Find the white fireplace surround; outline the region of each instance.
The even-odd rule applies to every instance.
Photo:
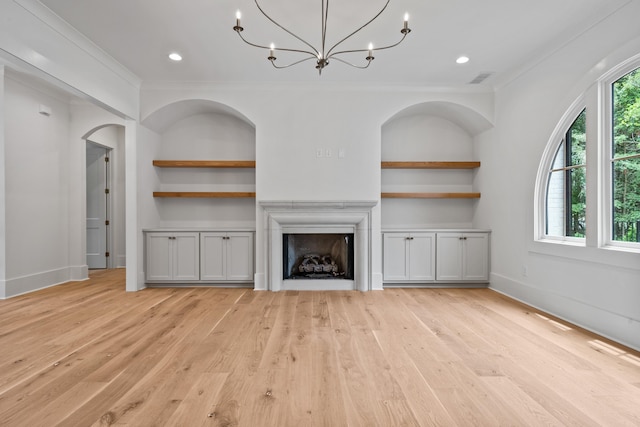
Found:
[[[351,290],[368,291],[372,289],[371,254],[371,211],[378,201],[260,201],[259,205],[263,208],[263,217],[266,237],[263,248],[267,258],[266,267],[267,289],[272,291],[291,290]],[[354,233],[354,280],[337,279],[309,280],[283,280],[283,233]]]

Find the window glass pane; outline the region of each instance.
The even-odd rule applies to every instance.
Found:
[[[550,236],[564,236],[565,214],[565,178],[564,180],[565,172],[562,170],[550,173],[547,187],[546,222],[546,234]],[[564,152],[561,149],[559,153]]]
[[[634,158],[630,159],[614,161],[613,174],[613,241],[636,242],[640,242],[640,236],[638,232],[638,228],[640,224],[640,158]]]
[[[570,145],[571,155],[567,162],[567,166],[576,165],[584,165],[586,161],[586,110],[583,110],[574,122],[567,133],[567,140],[570,141]]]
[[[565,166],[564,161],[565,148],[563,147],[565,146],[564,141],[563,141],[557,151],[552,165],[551,169],[555,170],[556,169],[560,169],[564,167]]]
[[[631,155],[640,154],[640,68],[622,77],[613,84],[613,158],[625,157]]]
[[[570,174],[571,190],[570,198],[571,210],[570,217],[568,217],[567,230],[567,236],[580,237],[585,237],[586,225],[586,192],[585,171],[585,167],[579,167],[566,172]]]
[[[585,178],[586,148],[586,110],[582,110],[566,131],[564,139],[559,146],[550,169],[547,185],[545,234],[549,236],[562,237],[575,237],[584,238],[586,225],[586,182]]]
[[[626,242],[640,242],[640,237],[637,229],[640,224],[640,157],[630,157],[640,155],[640,69],[637,69],[619,79],[612,85],[613,93],[613,135],[612,153],[613,161],[612,179],[613,203],[612,240]]]

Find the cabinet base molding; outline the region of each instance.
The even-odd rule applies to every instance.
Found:
[[[215,288],[240,288],[253,289],[253,283],[228,283],[224,284],[218,283],[207,283],[197,282],[195,283],[146,283],[146,287],[151,288],[204,288],[208,287]]]
[[[483,283],[444,283],[438,282],[440,283],[423,284],[425,283],[384,283],[383,288],[422,288],[439,289],[437,288],[446,289],[475,289],[486,288],[489,286],[489,282]]]

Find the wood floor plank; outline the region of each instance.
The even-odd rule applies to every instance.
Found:
[[[258,292],[248,289],[194,288],[155,288],[133,293],[124,291],[124,270],[92,271],[89,281],[69,283],[0,302],[0,425],[23,426],[113,425],[132,426],[396,426],[539,425],[594,426],[640,425],[640,353],[486,289],[389,289],[381,292],[321,291]]]

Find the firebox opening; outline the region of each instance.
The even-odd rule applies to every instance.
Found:
[[[354,280],[354,233],[293,234],[283,233],[283,279],[337,279]]]

